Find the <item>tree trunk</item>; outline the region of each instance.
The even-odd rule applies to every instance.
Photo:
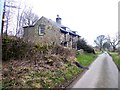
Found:
[[[115,52],[116,48],[117,47],[113,46],[113,52]]]

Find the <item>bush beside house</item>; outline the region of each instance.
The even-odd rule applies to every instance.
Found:
[[[88,43],[83,39],[81,39],[77,41],[77,50],[83,49],[84,51],[88,53],[92,53],[95,54],[95,52],[92,46],[86,44]]]
[[[3,51],[2,49],[3,57],[2,56],[3,64],[3,88],[24,88],[41,88],[46,87],[44,88],[55,87],[59,87],[59,86],[61,83],[62,82],[70,80],[74,74],[75,75],[78,74],[80,71],[80,69],[74,65],[72,64],[72,60],[74,60],[76,56],[76,51],[72,49],[64,48],[63,46],[57,45],[45,45],[35,44],[23,41],[24,40],[19,38],[13,37],[6,37],[2,40],[3,42],[3,46],[2,44]]]

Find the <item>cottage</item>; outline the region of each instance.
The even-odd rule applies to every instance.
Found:
[[[58,16],[60,15],[57,15],[56,22],[52,20],[42,16],[36,23],[35,25],[29,26],[24,27],[24,33],[23,38],[28,41],[30,41],[34,43],[47,44],[45,43],[50,44],[60,44],[66,47],[72,48],[76,48],[76,42],[80,37],[75,31],[71,31],[68,27],[62,25],[61,22],[62,19]]]

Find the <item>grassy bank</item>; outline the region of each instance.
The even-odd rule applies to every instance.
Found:
[[[2,56],[3,63],[2,70],[3,78],[2,76],[3,83],[2,81],[3,88],[47,88],[64,87],[71,82],[71,80],[83,71],[81,68],[79,68],[73,63],[76,56],[76,51],[72,49],[68,48],[65,48],[59,45],[46,45],[34,44],[26,42],[21,39],[14,38],[4,38],[3,41],[2,49],[3,57]],[[96,55],[88,53],[80,53],[82,54],[77,54],[77,59],[80,63],[81,65],[86,66],[90,65],[95,59],[97,57],[97,53]]]
[[[99,51],[98,51],[94,52],[98,55],[104,53]]]
[[[81,65],[86,66],[90,65],[95,59],[95,58],[98,56],[90,53],[82,53],[78,55],[77,58],[77,59]]]
[[[12,67],[10,65],[11,64],[7,63],[7,67],[10,67],[12,68],[9,68],[9,72],[3,72],[7,75],[9,73],[8,77],[4,77],[3,84],[4,82],[4,88],[11,87],[11,88],[14,87],[22,88],[20,87],[31,88],[51,88],[64,86],[64,84],[68,82],[73,78],[75,77],[83,71],[81,68],[79,68],[73,64],[68,63],[63,66],[59,68],[53,69],[55,70],[49,69],[43,69],[43,71],[39,70],[37,71],[31,66],[32,67],[22,66]],[[93,54],[83,53],[84,54],[79,54],[77,57],[77,59],[80,63],[81,65],[86,66],[90,65],[95,59],[97,56]]]
[[[110,52],[111,56],[112,56],[113,60],[119,69],[120,69],[120,60],[119,56],[117,52]]]

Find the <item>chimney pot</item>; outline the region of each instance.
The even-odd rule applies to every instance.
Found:
[[[61,24],[61,17],[60,19],[59,15],[57,15],[56,22],[59,24]]]

